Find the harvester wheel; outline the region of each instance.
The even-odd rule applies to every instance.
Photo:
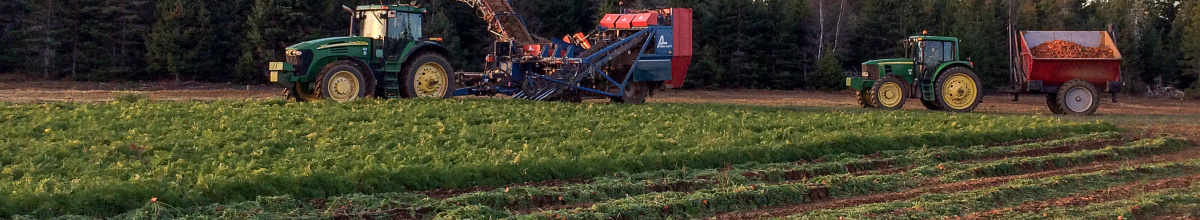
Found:
[[[864,108],[875,108],[873,100],[869,90],[863,89],[865,90],[859,90],[855,91],[856,99],[857,100],[859,105]]]
[[[336,61],[325,66],[321,71],[317,78],[318,82],[314,94],[321,98],[330,99],[340,102],[346,102],[373,95],[374,82],[365,76],[361,69],[352,61]]]
[[[1098,108],[1099,104],[1098,92],[1094,85],[1086,81],[1077,79],[1069,81],[1059,88],[1058,92],[1054,96],[1057,105],[1060,110],[1057,114],[1074,115],[1093,115]],[[1052,111],[1055,108],[1051,107]]]
[[[971,69],[962,67],[955,67],[944,71],[938,76],[934,87],[937,103],[944,111],[955,112],[971,112],[977,107],[982,98],[981,83],[977,75]]]
[[[935,101],[933,101],[921,99],[921,102],[924,107],[929,110],[939,111],[943,110],[941,106]]]
[[[907,85],[906,81],[898,77],[892,76],[884,76],[873,85],[870,96],[873,101],[873,106],[885,109],[902,109],[910,93],[909,87]]]
[[[452,97],[455,86],[454,70],[445,57],[438,53],[432,52],[426,52],[415,55],[405,64],[406,70],[403,77],[405,97],[410,98],[448,98]]]
[[[630,82],[625,89],[625,96],[620,98],[613,99],[613,101],[629,104],[641,104],[645,103],[646,99],[649,95],[650,89],[646,82]]]

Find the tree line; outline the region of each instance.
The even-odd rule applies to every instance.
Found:
[[[1124,58],[1123,74],[1134,92],[1151,85],[1200,88],[1200,1],[1177,0],[509,0],[534,34],[549,38],[595,30],[599,17],[625,9],[685,7],[694,9],[695,54],[686,85],[693,88],[733,88],[834,90],[842,88],[843,76],[859,72],[859,62],[902,55],[899,40],[926,31],[931,35],[960,37],[962,56],[974,62],[986,86],[997,87],[1008,85],[1007,26],[1010,20],[1017,21],[1019,30],[1105,30],[1109,23],[1116,27],[1117,43]],[[391,1],[365,0],[5,0],[0,7],[0,74],[20,74],[39,78],[102,81],[123,80],[165,80],[264,83],[266,62],[283,60],[283,47],[306,40],[347,35],[349,14],[341,10],[341,5],[377,4]],[[455,53],[454,62],[462,70],[479,71],[493,39],[475,10],[454,0],[417,0],[418,4],[430,9],[426,17],[426,35],[444,37],[444,44]],[[1013,1],[1021,2],[1020,7],[1010,7]]]

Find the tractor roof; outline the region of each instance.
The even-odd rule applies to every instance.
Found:
[[[908,39],[921,40],[927,40],[944,41],[948,41],[959,42],[959,39],[958,39],[954,37],[932,36],[912,36]]]
[[[398,4],[394,5],[362,5],[358,6],[356,10],[360,11],[379,10],[389,10],[402,12],[415,13],[425,13],[426,9],[418,7],[411,5],[403,5]]]

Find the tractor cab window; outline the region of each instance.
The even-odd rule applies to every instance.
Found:
[[[363,27],[361,31],[361,36],[376,39],[382,39],[386,35],[387,31],[387,25],[388,21],[386,17],[388,13],[385,11],[363,11],[362,19],[362,23]]]
[[[389,38],[400,39],[420,39],[422,35],[421,25],[422,19],[420,14],[404,13],[397,13],[393,11],[393,13],[388,19],[388,30],[389,28],[388,36]]]
[[[954,42],[944,42],[943,45],[943,52],[942,61],[952,61],[956,60],[957,57],[955,53],[958,50],[955,50],[955,46],[956,46]]]
[[[922,59],[924,63],[934,65],[941,63],[943,61],[944,53],[943,42],[937,41],[923,41],[922,44],[923,51],[922,52],[923,56]]]

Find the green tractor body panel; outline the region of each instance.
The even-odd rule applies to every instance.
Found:
[[[320,73],[319,71],[327,64],[340,60],[355,60],[366,63],[369,61],[372,45],[370,38],[360,37],[333,37],[303,42],[298,44],[287,47],[288,53],[296,53],[291,51],[298,51],[300,56],[293,56],[296,54],[289,54],[289,63],[296,64],[296,71],[288,81],[293,82],[313,82]]]

